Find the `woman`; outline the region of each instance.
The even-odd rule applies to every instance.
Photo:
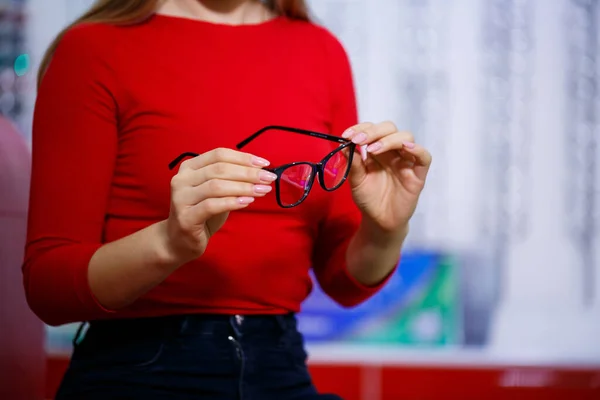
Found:
[[[342,306],[354,307],[378,291],[394,269],[432,159],[427,151],[389,122],[358,124],[351,71],[342,46],[327,31],[309,22],[303,1],[210,0],[102,0],[58,38],[42,64],[33,133],[33,165],[28,237],[24,274],[29,305],[50,326],[89,320],[89,329],[76,340],[72,360],[56,398],[60,399],[157,398],[248,399],[312,399],[318,396],[306,369],[306,356],[294,316],[311,288],[310,267],[324,291]],[[345,148],[322,167],[307,163],[293,174],[274,168],[290,162],[318,162],[340,146]],[[293,185],[300,186],[305,200],[297,204],[282,204]],[[254,132],[272,124],[292,128],[268,129],[240,150],[235,147]],[[171,170],[166,166],[185,151],[194,153]],[[352,157],[350,141],[362,147],[362,156]],[[352,161],[346,185],[344,162]]]

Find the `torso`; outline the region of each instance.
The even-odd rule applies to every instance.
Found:
[[[157,15],[145,24],[126,28],[106,27],[107,34],[114,35],[115,79],[122,85],[118,100],[118,151],[104,231],[104,241],[113,241],[167,217],[170,204],[169,182],[174,172],[167,168],[168,163],[183,151],[202,153],[218,147],[235,148],[235,144],[266,125],[284,125],[336,134],[342,132],[331,132],[331,99],[319,36],[321,29],[305,23],[277,19],[255,26],[228,26]],[[198,260],[183,267],[129,308],[120,312],[121,316],[194,312],[253,313],[279,313],[296,310],[311,288],[309,273],[314,242],[330,198],[315,185],[309,197],[301,206],[286,211],[278,207],[272,193],[242,211],[232,213],[224,227],[213,237],[205,254]],[[295,161],[318,161],[331,150],[331,143],[287,133],[274,133],[263,135],[244,150],[270,160],[274,165]]]

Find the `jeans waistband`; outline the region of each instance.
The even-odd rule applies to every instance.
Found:
[[[119,340],[135,339],[179,335],[229,334],[233,330],[238,336],[256,333],[266,334],[271,333],[280,333],[285,331],[298,329],[295,314],[290,313],[283,315],[228,315],[206,314],[192,314],[142,318],[100,320],[90,322],[86,335],[102,336],[106,338],[112,338]],[[74,340],[74,344],[79,340],[82,330],[81,328]]]

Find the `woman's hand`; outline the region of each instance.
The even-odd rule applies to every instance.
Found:
[[[424,187],[432,157],[426,149],[414,143],[414,138],[410,133],[398,131],[395,125],[389,121],[377,124],[363,123],[352,127],[341,135],[359,145],[366,145],[367,159],[358,155],[354,158],[351,172],[349,178],[354,200],[367,220],[369,226],[374,228],[384,235],[406,233],[408,223],[416,208],[420,194]]]
[[[268,161],[252,155],[229,149],[219,148],[187,160],[182,163],[178,172],[171,180],[171,211],[166,225],[167,247],[171,255],[180,263],[188,262],[202,255],[207,247],[210,237],[222,227],[231,211],[243,209],[253,202],[257,197],[261,197],[272,190],[271,184],[276,180],[276,175],[261,169],[269,165]]]

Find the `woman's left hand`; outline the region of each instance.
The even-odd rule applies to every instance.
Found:
[[[414,142],[414,138],[409,132],[400,132],[392,122],[383,122],[378,124],[362,123],[348,129],[342,136],[351,140],[358,145],[353,161],[349,179],[354,200],[372,227],[379,229],[384,234],[404,233],[417,205],[420,194],[423,189],[432,160],[431,154],[424,148]],[[367,156],[365,161],[361,156],[360,145],[366,145]]]

